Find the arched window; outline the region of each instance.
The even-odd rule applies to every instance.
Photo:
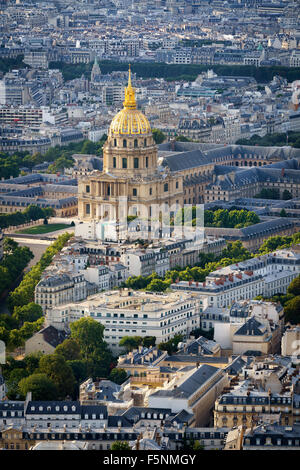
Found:
[[[138,140],[136,139],[134,139],[134,148],[137,148],[138,146]]]
[[[116,168],[116,157],[113,157],[113,168]]]
[[[127,158],[122,158],[122,167],[123,169],[127,169]]]
[[[126,139],[123,139],[123,147],[126,148],[127,147],[127,143]]]
[[[137,169],[139,168],[139,159],[138,158],[134,158],[134,168]]]
[[[164,192],[167,192],[168,190],[168,183],[165,183],[164,186]]]
[[[117,141],[115,137],[114,139],[114,145],[116,148],[117,145]]]
[[[147,144],[147,140],[148,139],[144,138],[144,145],[146,148]]]

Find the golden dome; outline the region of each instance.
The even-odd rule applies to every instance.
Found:
[[[129,72],[128,85],[125,89],[125,99],[123,103],[124,107],[114,118],[111,123],[109,131],[109,135],[131,135],[144,134],[151,133],[151,127],[149,122],[145,115],[140,111],[136,109],[136,104],[135,93],[134,89],[131,84],[131,72],[129,67]]]

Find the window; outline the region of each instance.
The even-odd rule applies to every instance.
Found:
[[[149,195],[152,195],[152,188],[149,188]]]
[[[148,167],[148,162],[149,158],[147,157],[146,156],[145,165],[147,169]]]
[[[138,158],[134,158],[134,168],[137,169],[139,168],[139,159]]]
[[[122,167],[123,169],[127,169],[127,158],[122,158]]]
[[[168,192],[168,183],[165,183],[164,186],[164,192]]]
[[[137,189],[135,188],[133,188],[133,196],[137,196]]]
[[[90,186],[88,185],[86,185],[86,193],[90,193]]]
[[[116,148],[117,144],[117,141],[115,137],[114,141],[114,145]]]
[[[145,137],[144,141],[144,145],[146,148],[147,144],[147,139]]]
[[[127,143],[126,139],[123,139],[123,148],[126,148],[127,147]]]
[[[116,168],[116,157],[113,157],[113,168]]]
[[[179,185],[178,181],[176,181],[176,189],[178,189]]]
[[[138,142],[136,138],[134,141],[134,148],[137,148],[138,146]]]
[[[86,204],[86,213],[87,215],[90,214],[90,204]]]

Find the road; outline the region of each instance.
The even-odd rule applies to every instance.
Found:
[[[48,246],[52,243],[54,243],[50,240],[44,240],[36,239],[22,238],[16,237],[16,239],[12,235],[11,238],[15,240],[20,246],[26,246],[30,248],[34,255],[34,257],[30,262],[28,266],[29,267],[30,267],[36,264],[40,259],[42,255]]]

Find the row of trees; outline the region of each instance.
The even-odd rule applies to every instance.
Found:
[[[293,68],[281,66],[263,67],[258,67],[247,65],[212,65],[190,64],[171,64],[150,62],[152,63],[136,63],[131,66],[132,70],[139,77],[146,78],[163,78],[170,81],[179,80],[195,80],[199,74],[210,69],[219,75],[241,76],[240,75],[253,77],[259,82],[266,83],[272,80],[275,74],[285,78],[290,82],[298,79],[299,75],[299,68]],[[50,62],[49,67],[52,69],[60,69],[65,80],[69,80],[81,77],[83,73],[89,78],[93,63],[85,64],[69,64],[61,62]],[[99,63],[102,73],[106,74],[115,71],[127,71],[129,64],[120,62],[108,61],[100,61]]]
[[[51,207],[43,208],[39,207],[35,205],[30,205],[23,211],[18,211],[13,213],[5,214],[0,214],[0,228],[4,229],[12,226],[16,226],[31,222],[37,220],[42,219],[46,219],[54,215],[54,209],[50,208]]]
[[[191,280],[196,281],[203,282],[208,274],[219,267],[224,267],[253,257],[253,255],[244,247],[240,241],[233,242],[228,242],[226,249],[223,250],[221,256],[217,257],[212,254],[201,254],[199,258],[199,262],[197,266],[182,268],[180,267],[167,271],[163,279],[155,272],[146,277],[140,276],[132,276],[128,278],[124,284],[124,286],[136,290],[142,289],[155,292],[162,292],[169,288],[171,284],[177,281],[187,281]]]
[[[3,314],[0,317],[0,338],[6,345],[7,350],[11,351],[19,347],[24,346],[25,341],[30,338],[33,334],[41,329],[44,320],[41,306],[34,303],[34,292],[36,284],[38,283],[44,270],[51,262],[54,255],[61,250],[67,241],[73,235],[66,233],[58,237],[58,238],[53,244],[48,247],[38,263],[27,272],[18,286],[9,294],[8,303],[11,315]],[[4,244],[4,270],[0,270],[0,274],[1,288],[5,283],[5,279],[10,279],[12,281],[17,278],[18,270],[25,267],[33,255],[28,247],[18,247],[17,243],[10,239],[5,239]]]
[[[286,133],[278,133],[268,134],[262,137],[255,134],[251,138],[247,139],[241,139],[237,140],[236,144],[241,145],[249,145],[272,146],[284,146],[288,144],[296,148],[300,148],[300,132],[290,131]]]
[[[10,287],[13,283],[22,273],[24,269],[33,257],[33,253],[31,251],[28,247],[21,247],[13,240],[9,238],[5,238],[3,245],[3,257],[0,263],[0,297],[4,291]]]
[[[274,236],[270,237],[263,242],[259,249],[259,254],[265,254],[276,250],[282,248],[289,248],[293,245],[298,244],[300,243],[300,232],[298,232],[290,236]]]
[[[99,142],[93,142],[89,140],[84,140],[80,142],[74,142],[64,146],[57,146],[49,148],[45,154],[37,152],[33,154],[29,154],[25,152],[17,152],[12,155],[8,153],[0,152],[0,178],[9,179],[11,176],[16,177],[20,175],[20,168],[25,167],[31,170],[34,166],[45,162],[49,162],[49,171],[55,173],[61,171],[65,168],[71,168],[74,164],[74,160],[71,158],[74,153],[102,155],[102,147],[107,138],[108,137],[104,134]]]
[[[261,222],[260,219],[254,211],[234,207],[230,209],[222,209],[217,206],[209,210],[204,210],[204,227],[242,228]],[[180,210],[175,216],[174,220],[171,220],[171,224],[180,225],[188,221],[192,221],[192,225],[196,226],[198,222],[202,226],[203,221],[197,219],[196,206],[191,206]]]
[[[38,263],[36,263],[24,277],[21,283],[14,291],[10,293],[8,300],[9,307],[12,313],[15,307],[22,306],[26,305],[34,300],[34,290],[36,285],[39,281],[43,272],[50,264],[55,254],[57,254],[63,248],[67,241],[71,238],[73,234],[68,233],[64,233],[58,237],[56,241],[47,248]]]

